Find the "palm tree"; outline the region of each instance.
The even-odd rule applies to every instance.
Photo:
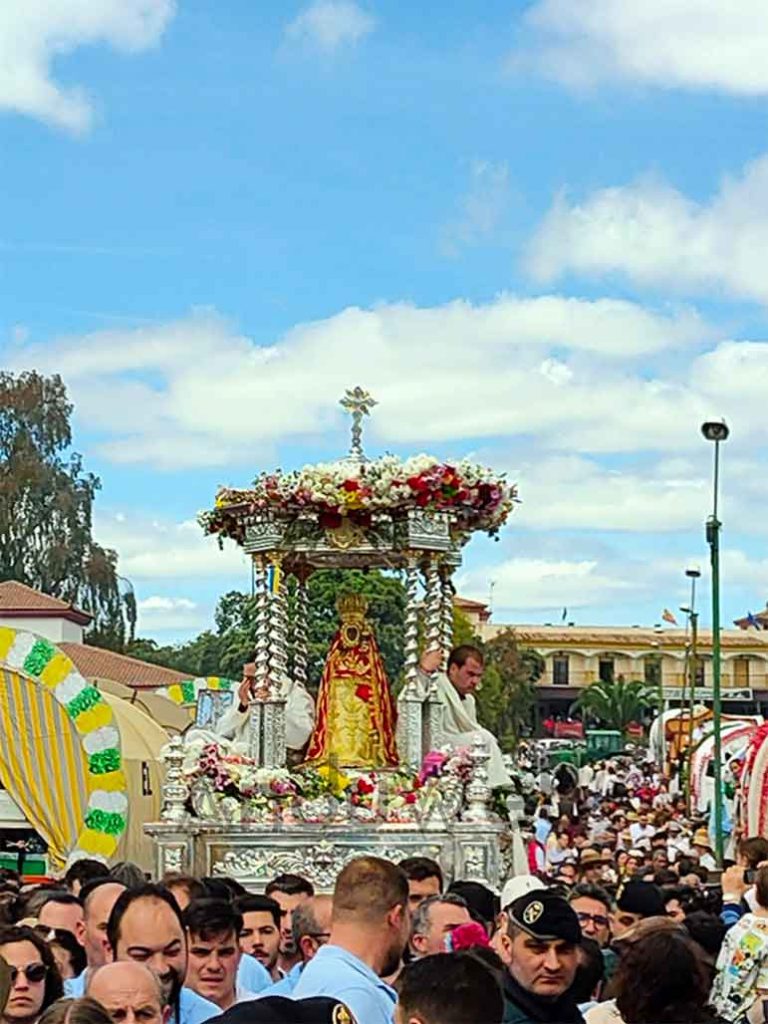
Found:
[[[656,704],[656,695],[653,689],[640,680],[626,681],[621,675],[614,681],[597,681],[586,687],[573,706],[599,720],[605,727],[624,732],[629,724],[640,719],[645,711]]]

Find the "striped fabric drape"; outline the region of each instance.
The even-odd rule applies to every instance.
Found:
[[[82,827],[88,795],[85,755],[74,724],[50,692],[40,685],[11,671],[0,669],[0,781],[23,811],[31,824],[49,845],[49,854],[54,865],[61,866],[74,846]]]

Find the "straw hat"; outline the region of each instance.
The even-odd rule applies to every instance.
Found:
[[[706,828],[699,828],[694,833],[691,839],[691,845],[705,848],[711,851],[712,847],[710,838]]]

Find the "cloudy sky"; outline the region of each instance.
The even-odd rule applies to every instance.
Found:
[[[651,623],[686,600],[685,566],[702,564],[702,605],[709,602],[703,523],[710,508],[711,449],[698,432],[702,419],[725,416],[733,432],[723,452],[724,604],[726,619],[765,607],[768,596],[765,453],[768,446],[768,12],[764,0],[559,0],[395,3],[376,0],[29,0],[0,8],[0,363],[62,374],[75,401],[76,446],[103,481],[95,524],[99,540],[115,547],[140,600],[142,634],[180,639],[208,626],[218,594],[249,583],[242,557],[203,541],[193,519],[221,483],[246,484],[259,469],[333,457],[347,448],[347,427],[336,401],[348,385],[365,384],[381,401],[366,436],[368,450],[476,456],[517,480],[522,502],[499,543],[474,541],[459,579],[463,594],[485,599],[492,581],[497,621],[559,622],[564,607],[576,623]]]

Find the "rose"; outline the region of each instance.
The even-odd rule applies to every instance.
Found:
[[[404,795],[404,797],[406,804],[415,804],[417,800],[417,794],[414,792],[409,792]]]
[[[359,778],[357,784],[357,788],[358,792],[364,795],[368,795],[373,793],[376,787],[370,782],[363,778]]]

